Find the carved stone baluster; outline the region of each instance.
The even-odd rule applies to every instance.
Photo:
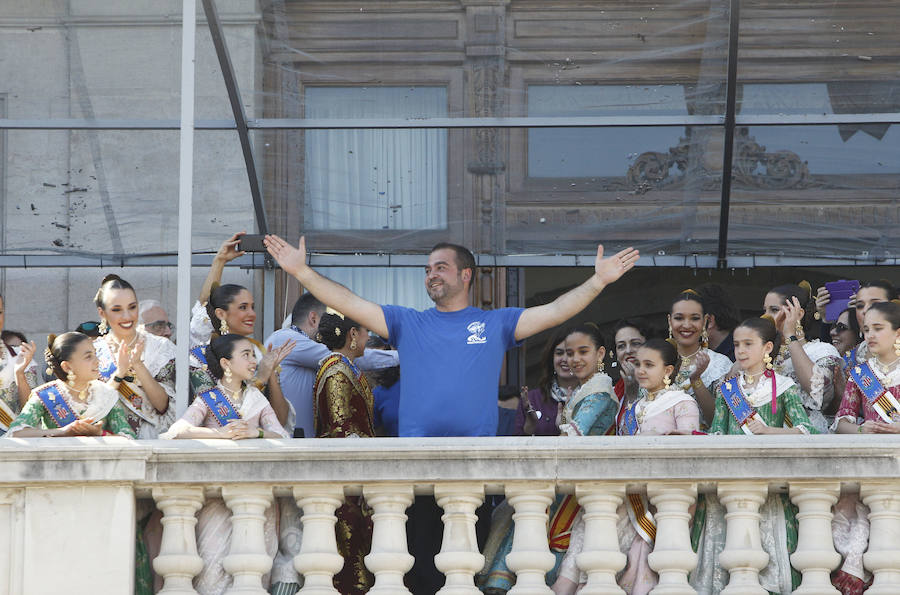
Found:
[[[265,595],[266,591],[262,585],[262,576],[272,569],[273,559],[267,552],[264,532],[265,512],[273,503],[272,486],[248,485],[235,485],[222,487],[222,496],[225,503],[232,512],[232,535],[229,553],[223,560],[223,569],[234,577],[232,586],[226,591],[226,595],[248,594]]]
[[[304,576],[304,587],[298,592],[303,595],[339,595],[333,584],[333,576],[343,568],[344,562],[342,556],[338,553],[335,530],[336,519],[335,512],[342,503],[344,498],[343,487],[332,484],[314,484],[294,487],[293,493],[302,512],[303,536],[300,552],[294,559],[294,568]]]
[[[648,485],[647,489],[649,500],[657,509],[655,516],[657,531],[653,550],[648,557],[649,566],[659,574],[659,584],[650,592],[654,595],[692,595],[696,592],[688,583],[687,576],[697,565],[697,554],[692,551],[690,536],[690,524],[691,516],[689,509],[696,499],[696,484],[672,483],[656,483]]]
[[[760,523],[761,517],[760,508],[768,496],[768,488],[765,484],[748,482],[722,482],[718,488],[719,500],[726,508],[726,540],[724,548],[719,558],[721,564],[730,574],[728,586],[722,591],[723,595],[766,595],[766,591],[761,587],[759,580],[759,572],[767,565],[769,557],[761,545]]]
[[[619,550],[617,531],[617,509],[622,502],[625,495],[625,485],[602,483],[585,483],[576,485],[576,495],[579,503],[583,508],[583,517],[585,524],[585,537],[583,550],[576,558],[578,567],[587,574],[587,583],[579,593],[583,595],[607,595],[621,594],[625,592],[616,584],[616,573],[625,567],[627,560],[626,555]]]
[[[152,489],[152,495],[158,508],[164,515],[161,521],[163,528],[160,553],[152,562],[155,571],[164,578],[164,586],[160,593],[168,595],[197,595],[192,586],[192,579],[203,569],[203,562],[197,551],[196,534],[197,514],[204,501],[203,487],[158,487]]]
[[[552,592],[545,582],[545,574],[555,566],[555,557],[549,550],[547,527],[548,520],[547,509],[555,497],[555,490],[550,482],[523,484],[508,484],[505,490],[508,502],[513,506],[514,534],[511,552],[506,557],[507,566],[517,575],[515,584],[508,595],[551,595]]]
[[[435,566],[446,575],[445,585],[438,591],[438,595],[479,595],[481,591],[474,585],[474,576],[484,565],[484,557],[478,550],[475,526],[477,518],[475,512],[484,500],[484,484],[460,484],[436,485],[434,492],[437,503],[444,511],[442,518],[444,525],[442,545],[440,553],[435,556]]]
[[[363,491],[366,502],[373,508],[373,530],[371,552],[365,558],[366,567],[375,575],[375,585],[367,592],[371,594],[396,595],[411,594],[404,584],[404,575],[413,567],[414,559],[407,551],[406,523],[407,517],[405,511],[412,503],[414,498],[413,487],[408,485],[365,486]]]
[[[0,595],[14,595],[24,591],[22,583],[24,567],[22,558],[23,540],[19,539],[21,535],[24,513],[24,505],[22,498],[24,490],[17,488],[0,488]]]
[[[900,592],[900,483],[893,481],[891,482],[865,482],[861,485],[860,496],[869,509],[870,534],[868,550],[863,556],[864,566],[874,574],[873,586],[866,590],[866,595],[895,595]]]
[[[840,564],[841,556],[835,550],[832,537],[832,507],[837,501],[840,490],[840,484],[835,482],[826,483],[818,482],[790,482],[790,497],[793,503],[798,506],[798,542],[796,550],[790,557],[793,567],[802,573],[802,584],[794,591],[795,595],[831,594],[838,595],[839,591],[832,586],[829,574]]]

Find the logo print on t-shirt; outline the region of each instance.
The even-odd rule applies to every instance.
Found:
[[[480,321],[470,322],[466,329],[471,333],[467,339],[467,344],[471,345],[476,344],[482,344],[486,343],[485,332],[485,323]]]

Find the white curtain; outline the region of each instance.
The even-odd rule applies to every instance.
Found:
[[[306,225],[315,229],[446,229],[447,173],[447,131],[438,129],[416,130],[319,130],[306,132]],[[447,117],[447,90],[443,87],[305,87],[306,118],[403,118]]]
[[[385,267],[320,267],[315,270],[323,275],[350,288],[353,292],[370,301],[380,304],[391,304],[423,310],[434,306],[427,294],[424,285],[424,268],[416,267],[389,268]]]

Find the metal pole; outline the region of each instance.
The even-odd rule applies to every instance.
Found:
[[[188,405],[189,381],[190,315],[192,303],[191,286],[192,240],[192,203],[194,124],[196,8],[196,0],[183,0],[180,145],[177,291],[176,405],[176,416],[181,417]]]
[[[727,248],[733,159],[734,137],[736,122],[736,100],[737,66],[739,39],[740,0],[730,0],[730,21],[727,72],[726,103],[723,157],[723,161],[718,250],[717,267],[723,269],[727,267]]]

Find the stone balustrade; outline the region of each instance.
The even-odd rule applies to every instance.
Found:
[[[689,537],[690,510],[698,494],[716,492],[726,510],[726,544],[719,560],[732,574],[726,593],[763,593],[757,576],[768,560],[759,539],[760,506],[771,492],[786,492],[798,508],[799,542],[791,561],[804,578],[797,593],[835,593],[827,577],[840,561],[831,541],[831,507],[842,491],[856,493],[871,510],[871,540],[863,561],[875,578],[870,593],[900,594],[900,440],[893,436],[856,436],[499,438],[198,441],[130,441],[120,438],[0,439],[0,595],[127,593],[133,588],[136,506],[141,499],[152,499],[163,515],[161,550],[152,563],[164,580],[166,594],[194,594],[190,581],[203,569],[195,538],[196,514],[207,499],[221,497],[231,512],[234,538],[222,565],[235,578],[231,593],[264,593],[260,579],[272,566],[262,538],[265,513],[275,498],[294,498],[303,513],[303,540],[293,565],[305,578],[302,595],[335,594],[332,577],[343,565],[335,540],[335,511],[345,496],[364,495],[374,512],[373,547],[365,562],[377,579],[372,593],[404,594],[403,576],[414,563],[405,541],[406,510],[415,495],[433,494],[444,511],[445,532],[436,565],[448,578],[441,595],[478,594],[473,577],[484,562],[475,540],[475,511],[486,494],[507,494],[517,528],[508,565],[519,577],[513,595],[549,593],[542,576],[554,564],[546,540],[547,506],[558,493],[574,494],[584,509],[585,542],[576,562],[589,576],[583,594],[621,593],[614,576],[626,563],[616,538],[616,507],[630,494],[645,495],[656,509],[657,534],[649,563],[661,578],[653,594],[693,593],[686,578],[697,562]]]

